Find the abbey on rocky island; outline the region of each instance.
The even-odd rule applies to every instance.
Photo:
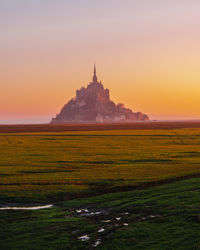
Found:
[[[143,121],[150,120],[148,116],[139,112],[133,112],[131,109],[125,108],[123,104],[116,104],[110,100],[110,94],[108,89],[104,89],[102,83],[98,81],[96,73],[96,68],[94,65],[94,70],[93,81],[86,86],[88,87],[82,87],[81,89],[76,91],[76,97],[72,99],[66,104],[64,106],[56,117],[51,120],[51,123],[55,124],[76,123],[103,123],[126,122]]]

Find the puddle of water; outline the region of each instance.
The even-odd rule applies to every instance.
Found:
[[[84,235],[77,238],[82,241],[86,241],[90,239],[91,238],[87,235]]]
[[[96,216],[101,215],[106,213],[106,212],[105,210],[93,211],[95,210],[91,211],[90,209],[84,208],[78,208],[80,209],[76,209],[75,212],[80,216],[87,216],[85,217],[89,216],[87,217],[92,216]]]
[[[26,207],[0,207],[0,210],[34,210],[45,209],[53,207],[53,206],[51,203],[50,205],[40,206]]]
[[[110,220],[104,220],[101,222],[106,223],[108,223],[112,221]]]
[[[105,231],[105,229],[103,228],[101,228],[97,231],[100,233]]]
[[[157,216],[153,215],[150,215],[149,218],[155,218]]]
[[[99,215],[103,213],[102,211],[98,211],[94,213],[96,214],[94,215]]]
[[[100,245],[101,241],[100,239],[99,239],[97,239],[95,243],[91,246],[96,247],[99,245]]]
[[[87,209],[77,209],[76,212],[79,213],[85,212],[88,213],[90,211]]]
[[[87,217],[94,216],[94,212],[91,212],[87,213],[82,213],[79,215],[83,217],[86,216]]]

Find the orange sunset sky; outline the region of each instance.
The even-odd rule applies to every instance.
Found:
[[[169,0],[165,1],[157,0],[65,0],[10,0],[6,1],[0,0],[0,66],[1,70],[0,77],[0,123],[28,123],[49,122],[68,100],[74,96],[76,89],[88,84],[92,77],[94,61],[97,66],[97,75],[107,89],[111,90],[111,99],[116,102],[121,102],[134,111],[140,111],[149,115],[151,119],[173,120],[188,119],[200,119],[200,0]]]

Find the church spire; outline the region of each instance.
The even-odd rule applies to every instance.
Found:
[[[94,63],[94,75],[96,75],[96,65]]]
[[[97,83],[96,69],[96,65],[94,63],[94,72],[93,79],[93,83]]]

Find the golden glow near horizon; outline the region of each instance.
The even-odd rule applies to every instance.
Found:
[[[200,119],[200,75],[199,71],[200,59],[200,28],[200,2],[193,0],[189,1],[181,0],[168,1],[146,0],[137,1],[123,0],[83,1],[77,0],[72,3],[67,3],[60,0],[54,1],[16,1],[12,0],[8,3],[0,1],[0,21],[1,25],[0,56],[1,73],[0,78],[1,85],[0,98],[0,124],[4,121],[48,122],[75,93],[76,89],[88,84],[92,77],[93,63],[97,62],[97,74],[106,88],[111,90],[111,99],[116,102],[121,102],[135,111],[140,111],[147,114],[153,119]]]

